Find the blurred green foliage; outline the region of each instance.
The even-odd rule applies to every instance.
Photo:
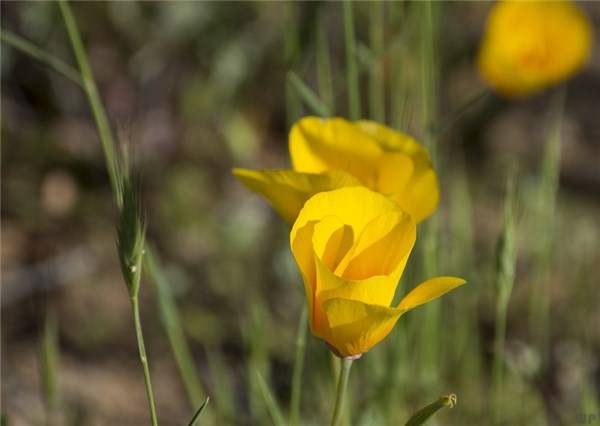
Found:
[[[230,175],[231,166],[280,167],[287,166],[287,118],[314,112],[285,84],[290,70],[334,112],[347,117],[346,60],[342,5],[334,3],[200,2],[74,2],[73,8],[113,129],[131,141],[133,163],[140,176],[148,239],[156,245],[202,384],[211,397],[204,420],[217,424],[269,424],[269,411],[261,392],[261,376],[281,408],[289,405],[298,319],[304,301],[300,280],[289,255],[287,228],[260,199],[242,188]],[[426,310],[408,314],[385,342],[354,364],[350,385],[352,425],[402,424],[415,411],[445,392],[457,392],[460,402],[454,410],[442,410],[431,420],[440,424],[490,424],[496,300],[494,244],[501,233],[504,184],[510,163],[520,163],[515,283],[506,315],[502,420],[508,424],[572,424],[582,415],[598,414],[600,335],[595,265],[600,261],[599,132],[596,93],[600,83],[596,51],[590,66],[569,83],[562,124],[560,166],[545,163],[545,116],[552,92],[518,103],[487,96],[436,139],[443,198],[434,235],[436,267],[468,279],[468,286],[439,305],[436,346],[423,330]],[[46,306],[57,313],[61,420],[65,424],[138,424],[148,420],[127,301],[115,248],[113,225],[117,217],[100,145],[86,99],[75,84],[3,43],[1,52],[2,98],[2,413],[14,424],[38,424],[46,418],[38,369],[38,336],[44,332]],[[357,61],[363,114],[381,115],[379,98],[366,96],[384,87],[386,121],[425,141],[428,119],[421,117],[425,102],[437,102],[435,115],[445,116],[482,88],[472,65],[488,5],[484,3],[437,3],[435,100],[421,97],[422,5],[408,2],[386,3],[383,29],[373,27],[383,19],[368,3],[357,3],[353,6]],[[164,423],[185,424],[198,407],[190,408],[156,309],[156,293],[145,285],[140,301],[159,414]],[[56,4],[49,2],[4,2],[1,29],[15,32],[70,64],[75,64]],[[301,424],[316,424],[329,417],[335,394],[329,356],[321,343],[309,336],[304,365]],[[540,285],[548,299],[547,346],[540,346],[527,325],[534,286]],[[401,292],[425,278],[423,250],[414,251]],[[423,351],[431,351],[436,361],[434,378],[413,374],[423,369]],[[553,220],[546,220],[537,203],[541,196]],[[597,5],[585,5],[596,22],[600,16]],[[544,249],[545,260],[542,275],[536,261]]]

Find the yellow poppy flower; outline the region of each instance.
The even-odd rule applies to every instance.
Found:
[[[592,29],[588,18],[582,10],[569,1],[511,1],[505,0],[497,2],[489,14],[478,60],[479,69],[482,76],[497,92],[509,96],[520,96],[529,94],[560,82],[568,78],[584,65],[590,54],[592,37]]]
[[[338,356],[356,358],[381,341],[391,330],[400,316],[411,309],[432,300],[465,283],[463,279],[451,277],[439,277],[426,281],[415,288],[395,307],[390,306],[416,238],[416,226],[414,220],[391,199],[364,187],[347,187],[317,194],[306,202],[292,228],[290,236],[291,249],[302,275],[309,309],[311,329],[314,335],[324,340]]]
[[[250,189],[264,196],[289,223],[293,223],[304,202],[316,193],[337,188],[362,185],[388,196],[396,202],[419,223],[435,211],[439,197],[438,181],[426,150],[409,136],[372,121],[360,121],[352,122],[339,118],[324,119],[316,117],[305,117],[295,124],[290,132],[289,146],[293,170],[257,171],[234,168],[234,174]]]

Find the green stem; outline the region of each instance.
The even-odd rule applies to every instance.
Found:
[[[548,119],[537,197],[537,202],[535,214],[537,219],[536,224],[537,231],[534,264],[534,283],[530,301],[530,330],[533,340],[544,357],[543,362],[547,362],[549,335],[548,325],[550,318],[550,293],[547,286],[551,270],[554,233],[552,231],[555,227],[557,198],[559,189],[561,154],[561,136],[566,92],[566,88],[560,88],[554,92],[549,106]]]
[[[292,71],[288,71],[287,78],[289,83],[296,93],[304,102],[309,108],[311,112],[321,117],[326,117],[330,116],[330,112],[324,102],[319,99],[318,95],[303,82],[297,74]]]
[[[151,419],[151,423],[153,426],[157,426],[158,423],[152,387],[148,362],[145,347],[140,318],[138,296],[131,296],[131,305],[134,322],[139,354],[143,370],[145,384]]]
[[[316,60],[318,87],[319,95],[327,107],[327,108],[332,116],[335,109],[334,94],[332,81],[331,62],[327,37],[325,29],[326,27],[321,9],[317,18],[316,33]]]
[[[292,381],[292,386],[290,404],[290,426],[298,426],[300,409],[302,384],[302,374],[305,354],[307,326],[307,310],[306,305],[304,305],[300,317],[296,339],[296,349]]]
[[[345,0],[343,4],[344,30],[345,38],[346,60],[346,68],[349,114],[350,120],[357,120],[361,117],[359,86],[358,72],[356,56],[356,49],[352,0]]]
[[[493,362],[492,378],[493,382],[493,412],[495,422],[500,422],[500,417],[502,413],[503,384],[504,374],[504,356],[507,322],[507,313],[515,277],[517,253],[515,218],[516,165],[511,169],[507,183],[507,189],[504,204],[504,216],[502,229],[497,248],[496,259],[496,287],[497,291],[496,300],[495,347]]]
[[[106,113],[103,107],[88,59],[84,45],[70,6],[66,0],[58,0],[58,2],[67,32],[78,64],[83,84],[98,130],[105,156],[106,164],[112,188],[116,198],[117,205],[121,208],[122,202],[119,189],[120,185],[117,169],[117,158],[115,152],[115,146],[111,130]]]
[[[341,364],[341,370],[339,374],[335,405],[331,422],[331,426],[339,426],[341,423],[341,421],[344,410],[343,410],[347,388],[348,386],[350,370],[352,365],[353,360],[349,358],[343,358]]]
[[[371,118],[381,123],[385,122],[384,83],[383,64],[381,60],[376,60],[374,65],[369,69],[369,97],[370,109],[369,111]],[[370,39],[370,48],[375,55],[379,57],[384,48],[384,26],[385,16],[384,3],[381,1],[376,1],[370,7],[370,19],[369,23]]]
[[[507,313],[506,307],[499,307],[496,312],[495,333],[495,344],[492,370],[494,387],[494,407],[495,421],[500,421],[499,416],[502,410],[503,371],[505,344]]]
[[[55,423],[56,408],[58,408],[59,394],[58,378],[59,374],[59,362],[60,352],[59,348],[58,323],[56,315],[53,309],[48,308],[45,319],[43,333],[41,341],[41,375],[45,401],[48,414],[49,423]]]
[[[78,85],[83,87],[83,82],[78,71],[57,57],[49,53],[22,37],[7,30],[0,30],[0,40],[20,51],[30,56],[53,69],[60,74],[69,79]]]
[[[288,71],[295,71],[300,55],[297,3],[293,2],[285,2],[284,7],[285,16],[284,18],[286,23],[284,34],[284,60],[285,66]],[[291,128],[296,120],[302,115],[302,105],[298,95],[295,91],[290,81],[286,77],[285,82],[285,96],[286,116],[288,128]]]
[[[399,35],[395,37],[403,43],[391,44],[394,50],[388,50],[394,53],[389,59],[390,65],[390,124],[397,129],[405,129],[407,126],[407,115],[409,102],[407,102],[408,94],[409,80],[404,62],[406,43],[404,42],[408,27],[412,21],[405,16],[404,2],[389,2],[388,7],[389,23]],[[384,53],[377,59],[383,63],[386,61],[386,54]]]
[[[437,168],[437,146],[436,139],[428,130],[429,123],[434,122],[437,116],[437,87],[436,38],[437,32],[436,7],[431,0],[419,2],[420,22],[421,29],[420,38],[421,96],[422,100],[421,113],[424,143],[429,152],[434,168]],[[425,306],[420,341],[422,376],[425,385],[432,385],[438,375],[440,366],[441,338],[440,332],[441,310],[441,301],[436,301]],[[424,227],[421,242],[424,275],[428,277],[436,275],[439,261],[438,254],[440,218],[436,215],[428,219]]]

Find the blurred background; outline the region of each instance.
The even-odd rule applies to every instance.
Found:
[[[212,397],[202,424],[272,424],[255,373],[259,370],[283,409],[289,405],[298,320],[304,303],[301,282],[289,251],[288,229],[262,199],[247,190],[230,175],[232,166],[256,168],[288,167],[287,134],[292,120],[314,112],[299,102],[287,75],[291,71],[332,105],[336,115],[347,116],[346,61],[341,3],[227,2],[76,2],[72,5],[113,130],[129,144],[140,180],[149,241],[157,250],[205,394]],[[443,393],[456,392],[458,407],[440,413],[432,425],[491,425],[491,372],[495,348],[497,243],[501,231],[506,178],[511,165],[518,161],[516,224],[517,251],[516,276],[508,310],[505,349],[502,424],[575,424],[592,419],[600,423],[600,304],[597,269],[600,259],[600,56],[597,30],[591,59],[582,71],[561,86],[522,100],[508,100],[489,94],[482,97],[438,136],[436,160],[442,188],[441,206],[436,216],[436,272],[465,277],[470,283],[443,300],[431,334],[421,327],[428,312],[420,309],[403,317],[390,337],[354,365],[350,409],[353,425],[395,425]],[[115,243],[116,210],[95,125],[84,92],[71,81],[3,42],[1,47],[2,109],[2,415],[8,424],[148,425],[147,405],[126,288],[122,279]],[[420,59],[420,6],[414,2],[386,3],[382,31],[385,49],[378,51],[371,46],[371,3],[354,3],[354,17],[364,116],[370,117],[368,92],[374,66],[385,87],[385,121],[420,139],[423,135]],[[490,2],[437,2],[437,108],[442,118],[484,89],[474,64]],[[142,319],[161,424],[187,424],[194,411],[179,375],[160,314],[156,287],[144,278],[141,290]],[[2,26],[76,66],[57,4],[50,2],[2,2]],[[302,402],[302,424],[318,425],[328,418],[334,396],[330,357],[321,342],[308,335]],[[549,109],[556,90],[566,90],[557,190],[545,165]],[[402,286],[402,292],[424,279],[430,269],[417,246]],[[55,378],[48,384],[44,374],[49,335],[54,336]],[[600,3],[580,3],[598,29]],[[323,50],[332,76],[330,90],[322,90]],[[535,319],[540,296],[549,304],[541,326]]]

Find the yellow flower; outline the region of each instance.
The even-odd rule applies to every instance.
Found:
[[[591,24],[583,11],[569,1],[511,1],[505,0],[497,3],[490,12],[479,54],[478,63],[481,76],[499,93],[509,96],[522,96],[558,83],[568,78],[584,65],[590,54],[592,34]]]
[[[337,355],[343,357],[358,357],[382,340],[392,329],[399,317],[410,309],[425,303],[465,283],[463,279],[451,277],[439,277],[426,281],[415,288],[395,307],[390,306],[400,279],[416,239],[416,226],[411,216],[402,210],[397,203],[382,195],[363,187],[347,187],[317,194],[306,202],[292,228],[290,236],[291,249],[302,275],[309,309],[312,333],[324,340]]]
[[[324,119],[316,117],[305,117],[295,124],[290,132],[289,146],[293,170],[257,171],[234,168],[234,173],[250,189],[263,195],[291,225],[308,198],[316,193],[337,188],[362,185],[388,196],[396,202],[419,223],[435,211],[439,197],[438,182],[426,149],[406,135],[371,121],[360,121],[352,122],[339,118]]]

